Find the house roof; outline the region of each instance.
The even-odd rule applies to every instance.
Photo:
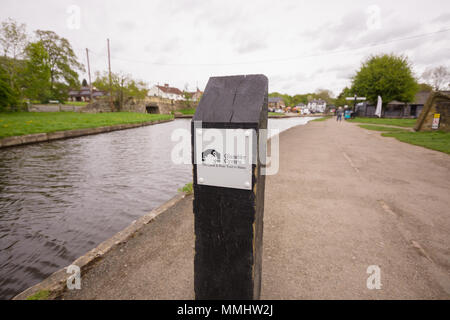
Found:
[[[279,97],[269,97],[268,100],[269,103],[274,103],[283,102],[283,99]]]
[[[431,92],[425,91],[421,91],[416,94],[413,102],[409,103],[409,104],[418,105],[425,105],[426,102]],[[388,105],[407,105],[405,104],[407,103],[395,100],[390,102],[389,101]]]
[[[388,105],[405,105],[406,103],[400,101],[394,100],[390,102],[389,101]]]
[[[157,85],[156,87],[163,92],[169,94],[183,95],[183,92],[177,88],[166,86],[161,86]]]

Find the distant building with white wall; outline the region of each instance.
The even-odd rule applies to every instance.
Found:
[[[148,96],[152,96],[164,98],[174,100],[185,100],[185,98],[183,92],[177,88],[173,87],[171,87],[167,84],[163,84],[165,85],[163,86],[156,85],[149,89],[148,94]]]
[[[326,101],[325,101],[321,99],[315,99],[311,101],[310,101],[307,106],[310,111],[314,113],[324,113],[326,109]]]

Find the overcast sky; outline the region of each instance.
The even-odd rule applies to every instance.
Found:
[[[191,91],[198,85],[202,90],[210,76],[263,73],[269,77],[269,90],[292,94],[312,92],[320,88],[327,88],[337,94],[350,83],[350,79],[365,58],[372,54],[387,53],[406,54],[413,64],[416,75],[420,76],[427,66],[450,65],[450,0],[406,1],[346,0],[332,1],[310,0],[274,1],[188,0],[182,1],[124,0],[120,1],[98,0],[67,1],[63,0],[1,0],[0,21],[10,17],[26,25],[29,33],[37,29],[52,30],[70,40],[81,62],[86,63],[85,47],[91,50],[91,72],[107,70],[106,39],[111,38],[112,72],[122,71],[145,81],[150,85],[168,83],[181,89],[187,84]]]

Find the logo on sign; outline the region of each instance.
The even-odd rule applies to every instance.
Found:
[[[208,164],[213,164],[220,163],[221,158],[221,154],[215,150],[213,149],[209,149],[202,152],[202,162]]]

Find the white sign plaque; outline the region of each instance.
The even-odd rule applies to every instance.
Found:
[[[433,120],[432,123],[432,129],[436,130],[439,129],[440,118],[440,114],[434,114]]]
[[[256,131],[253,129],[237,129],[195,128],[194,146],[195,146],[194,160],[197,165],[197,184],[202,185],[251,190],[252,188],[252,165],[256,160]]]

